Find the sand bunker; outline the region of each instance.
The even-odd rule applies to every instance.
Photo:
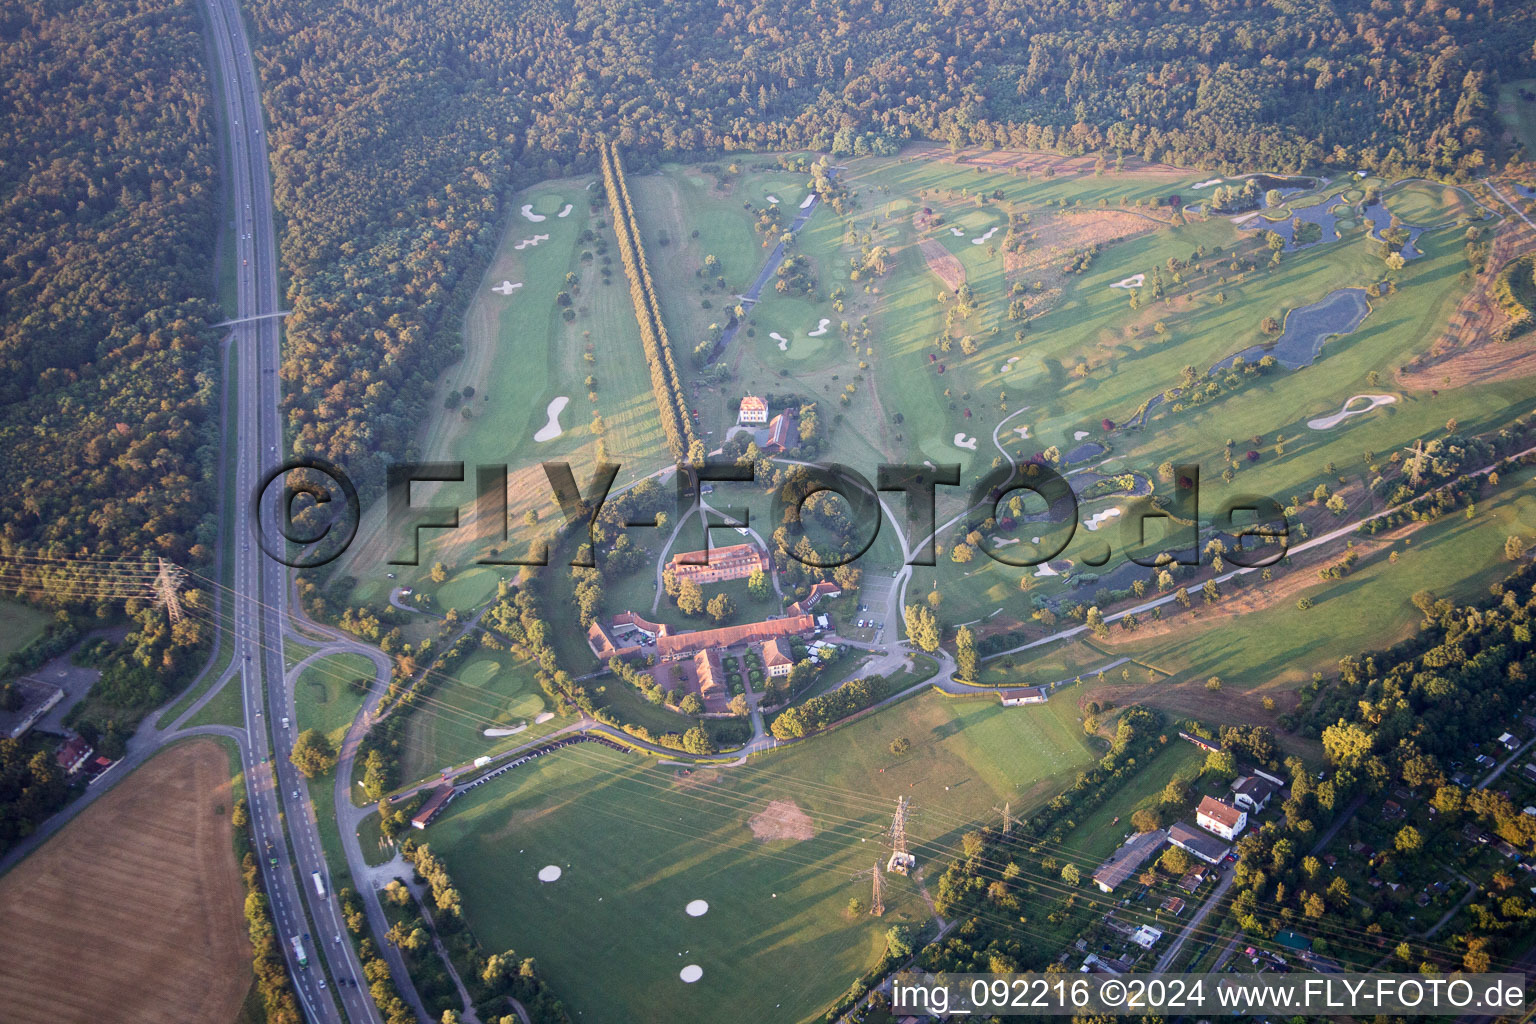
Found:
[[[700,899],[696,899],[686,904],[685,911],[690,917],[700,917],[707,913],[709,908],[707,901]]]
[[[513,727],[486,728],[483,733],[486,737],[501,737],[514,735],[528,729],[527,722]]]
[[[1107,521],[1122,514],[1117,506],[1097,513],[1083,521],[1084,527],[1090,531],[1096,531]]]
[[[543,215],[534,212],[532,204],[523,204],[521,208],[521,213],[528,221],[536,223],[545,221],[547,218]]]
[[[559,396],[550,402],[547,408],[548,421],[545,426],[539,429],[534,435],[535,441],[540,443],[549,441],[561,436],[563,430],[559,422],[559,416],[570,400],[567,396]]]
[[[811,192],[800,205],[800,209],[808,209],[816,200],[816,194]]]
[[[510,295],[517,290],[523,287],[523,282],[512,282],[504,280],[498,285],[494,286],[490,289],[503,295]]]
[[[1058,576],[1062,574],[1052,568],[1048,562],[1040,564],[1033,576],[1038,577],[1043,577]]]
[[[965,233],[963,229],[957,226],[952,226],[949,230],[953,237],[963,237]]]
[[[1206,188],[1215,185],[1220,184],[1222,180],[1221,178],[1213,178],[1195,184],[1189,187],[1196,190]]]
[[[558,880],[562,874],[562,869],[556,865],[547,865],[539,870],[538,877],[541,882],[550,883]]]
[[[1125,289],[1141,287],[1145,281],[1146,274],[1137,274],[1121,280],[1110,285],[1111,288],[1121,288]]]
[[[542,724],[553,719],[555,717],[553,712],[546,711],[538,714],[534,720],[535,724]]]
[[[1014,428],[1014,432],[1022,439],[1029,439],[1029,427],[1026,425]]]
[[[821,318],[816,328],[807,332],[809,337],[819,337],[826,334],[830,320],[826,318]]]
[[[557,215],[560,218],[565,218],[569,216],[573,209],[573,204],[567,203]]]
[[[976,245],[980,245],[990,240],[1000,228],[999,226],[994,226],[982,235],[971,240],[971,244]]]
[[[802,841],[814,838],[815,831],[811,818],[791,800],[774,800],[765,809],[750,819],[748,823],[755,838],[761,841],[784,839]]]
[[[958,432],[954,437],[954,443],[957,447],[972,451],[975,451],[977,447],[977,439],[974,437],[969,437],[963,432]]]
[[[701,967],[697,965],[691,964],[684,967],[679,973],[679,977],[684,983],[691,984],[699,980],[702,976],[703,972]]]
[[[1074,432],[1074,440],[1081,440],[1089,436],[1089,432],[1080,430]]]
[[[769,337],[778,343],[778,346],[781,351],[787,351],[789,340],[776,332],[770,332]]]
[[[1357,394],[1348,399],[1337,413],[1307,421],[1308,427],[1315,430],[1326,430],[1331,429],[1348,418],[1366,413],[1377,407],[1395,403],[1398,399],[1393,395],[1375,395]],[[1353,404],[1364,401],[1366,404],[1358,408],[1350,408]]]
[[[776,196],[772,195],[767,195],[766,198],[767,201],[772,204],[777,204],[781,201]]]
[[[540,242],[549,240],[550,236],[546,234],[536,234],[530,238],[521,240],[513,246],[514,249],[520,251],[526,248],[538,245]],[[541,220],[545,218],[540,217]]]

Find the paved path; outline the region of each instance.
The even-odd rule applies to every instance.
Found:
[[[1158,959],[1155,970],[1159,972],[1166,971],[1209,913],[1215,909],[1233,883],[1235,874],[1230,868],[1217,868],[1219,876],[1216,886],[1209,897],[1191,917],[1183,930]]]
[[[1423,933],[1423,939],[1428,940],[1432,939],[1459,912],[1475,897],[1480,890],[1479,886],[1464,874],[1457,872],[1458,878],[1468,887],[1467,891],[1459,901],[1451,908],[1433,925]]]
[[[1536,228],[1536,223],[1529,218],[1521,208],[1498,191],[1491,180],[1484,179],[1483,183],[1495,197],[1508,206],[1510,210],[1530,227]]]
[[[1502,775],[1506,769],[1530,749],[1536,742],[1536,736],[1527,741],[1507,758],[1493,769],[1474,787],[1479,790],[1485,789]]]
[[[758,301],[761,291],[774,276],[786,253],[786,245],[781,240],[774,247],[762,266],[758,275],[750,287],[737,297],[740,305],[744,306],[749,314],[753,305]],[[809,193],[810,203],[799,210],[787,232],[793,237],[807,224],[820,202],[820,195],[813,191]],[[713,362],[721,357],[730,343],[741,329],[743,321],[739,320],[724,329],[710,355],[709,361]],[[835,177],[837,168],[830,168],[828,176]]]

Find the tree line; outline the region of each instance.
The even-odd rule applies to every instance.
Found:
[[[661,311],[659,299],[646,259],[638,223],[627,185],[617,144],[608,144],[601,149],[603,181],[610,205],[621,260],[627,277],[661,423],[674,463],[680,464],[693,455],[698,442],[693,431],[686,400]]]

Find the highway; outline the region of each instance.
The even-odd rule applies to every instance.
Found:
[[[247,740],[242,748],[251,817],[275,926],[306,1018],[318,1022],[380,1022],[345,927],[322,851],[316,819],[303,780],[288,760],[295,734],[293,696],[284,684],[287,569],[264,556],[258,543],[250,500],[264,475],[282,459],[279,376],[281,320],[269,162],[258,82],[241,15],[234,0],[205,0],[211,42],[219,65],[223,121],[230,144],[227,167],[229,192],[234,210],[237,310],[233,327],[238,359],[235,408],[236,476],[233,625],[234,667],[240,673]],[[310,966],[301,968],[290,939],[302,935]],[[328,963],[335,986],[327,988],[320,961]],[[314,871],[324,880],[324,898],[312,883]],[[277,866],[268,862],[268,843]],[[263,511],[276,513],[270,501]]]

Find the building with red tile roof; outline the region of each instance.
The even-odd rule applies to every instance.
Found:
[[[695,672],[699,685],[699,695],[708,707],[723,705],[729,701],[729,693],[720,656],[717,650],[709,649],[696,652],[693,660]]]
[[[756,396],[748,395],[743,397],[739,405],[738,422],[742,424],[752,424],[759,425],[767,422],[769,410],[766,400]]]
[[[771,569],[771,563],[767,555],[753,543],[746,543],[698,551],[674,553],[666,567],[679,580],[687,580],[700,584],[747,578],[759,570],[767,572]]]
[[[787,640],[780,636],[762,643],[761,648],[761,655],[764,666],[770,678],[787,675],[793,670],[794,660],[792,649]]]
[[[768,436],[763,446],[763,451],[771,453],[781,453],[787,450],[792,440],[791,429],[794,425],[793,417],[787,412],[775,416],[768,424]]]
[[[676,660],[709,649],[723,649],[743,644],[758,643],[777,637],[785,637],[811,632],[815,627],[815,619],[807,614],[766,620],[761,622],[663,636],[656,639],[657,654],[664,660]]]

